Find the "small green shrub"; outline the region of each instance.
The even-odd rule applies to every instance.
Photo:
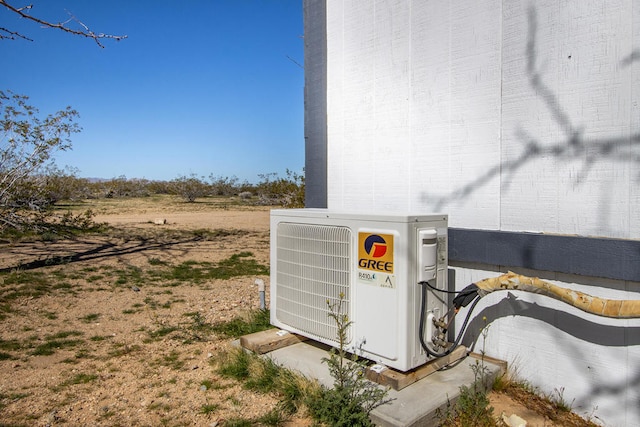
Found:
[[[360,426],[372,426],[369,415],[373,409],[390,401],[387,397],[388,389],[384,389],[366,379],[366,363],[358,358],[355,354],[348,356],[346,349],[348,330],[352,322],[344,312],[343,308],[344,298],[342,294],[339,299],[334,305],[327,301],[330,316],[336,324],[339,347],[331,350],[330,358],[324,358],[323,362],[327,363],[331,375],[334,380],[334,387],[330,389],[322,387],[316,395],[307,400],[307,404],[313,417],[319,421],[328,425],[339,427]]]
[[[555,388],[553,393],[546,398],[560,411],[565,412],[572,412],[572,407],[573,401],[568,403],[564,396],[564,386],[559,388]]]
[[[75,215],[70,211],[65,212],[59,219],[58,221],[52,224],[52,229],[59,235],[74,235],[85,234],[89,232],[104,232],[109,226],[105,223],[96,223],[94,220],[96,213],[90,209]]]
[[[252,355],[241,349],[237,349],[227,352],[225,352],[220,355],[218,371],[223,376],[242,381],[248,378],[250,374],[249,367],[252,362]]]
[[[51,388],[55,391],[60,391],[64,388],[73,385],[83,384],[87,384],[93,382],[99,378],[96,374],[92,374],[78,373],[76,375],[60,384],[61,385]]]
[[[287,422],[288,418],[289,418],[287,414],[282,412],[279,408],[275,408],[256,419],[254,425],[256,424],[268,426],[278,426],[282,425]]]
[[[439,426],[444,427],[471,426],[486,427],[496,427],[500,425],[493,415],[494,408],[490,406],[490,403],[487,392],[487,386],[488,380],[487,376],[488,370],[484,363],[485,347],[487,337],[489,330],[489,325],[486,324],[486,317],[482,317],[485,325],[481,330],[482,339],[481,360],[476,360],[474,365],[471,366],[474,376],[474,381],[471,386],[464,385],[460,387],[460,394],[454,405],[448,402],[445,411],[438,410],[440,421]],[[496,386],[495,379],[492,385]]]
[[[369,415],[373,409],[389,401],[386,396],[388,391],[367,380],[365,376],[366,364],[354,355],[349,357],[345,349],[346,343],[347,331],[351,323],[346,316],[341,313],[341,306],[330,306],[330,315],[338,326],[339,349],[331,351],[331,356],[324,359],[334,380],[334,388],[326,388],[277,365],[272,359],[259,357],[240,348],[233,349],[220,355],[216,361],[218,372],[223,376],[241,381],[246,388],[265,393],[277,393],[281,398],[275,410],[252,422],[265,425],[279,425],[303,406],[307,407],[311,416],[318,422],[330,426],[372,426]],[[236,321],[219,325],[224,331],[232,336],[243,335],[248,332],[246,321]],[[261,317],[268,328],[268,311],[257,312],[256,317]]]
[[[40,355],[44,356],[53,354],[58,350],[72,348],[84,343],[84,341],[80,339],[66,339],[70,337],[83,335],[83,333],[79,331],[63,331],[61,332],[47,336],[44,343],[37,345],[31,352],[32,355]]]
[[[227,279],[232,277],[248,275],[269,275],[269,267],[261,265],[253,258],[253,253],[244,251],[233,255],[227,259],[220,261],[217,266],[218,279]]]
[[[246,318],[238,317],[230,321],[217,323],[212,326],[212,331],[227,337],[236,338],[245,335],[266,330],[272,327],[270,323],[270,314],[269,310],[258,310],[249,312]]]
[[[129,345],[122,343],[114,343],[113,347],[114,348],[107,353],[108,358],[119,357],[127,355],[141,350],[141,347],[138,345]]]
[[[180,358],[180,353],[174,350],[167,354],[163,355],[157,362],[158,365],[166,366],[172,369],[177,370],[181,370],[185,366],[186,362]]]
[[[98,377],[98,376],[94,374],[83,374],[81,373],[76,375],[70,380],[70,384],[84,384],[92,382],[99,378]]]
[[[7,340],[0,339],[0,350],[11,351],[17,351],[22,349],[23,348],[23,344],[19,341],[15,339]]]
[[[300,173],[287,169],[286,172],[286,177],[279,177],[277,173],[259,174],[261,180],[256,189],[258,193],[260,201],[259,203],[265,205],[280,205],[286,208],[304,207],[305,195],[305,179],[304,170]]]
[[[274,391],[276,388],[276,380],[283,369],[275,363],[271,358],[265,358],[262,363],[256,364],[259,368],[250,375],[245,382],[245,386],[246,388],[264,393],[268,393]]]
[[[163,326],[153,331],[149,331],[148,334],[149,338],[144,340],[145,343],[156,341],[165,337],[170,334],[179,329],[178,327],[174,326]]]
[[[219,405],[217,404],[205,404],[201,406],[200,412],[203,414],[211,414],[215,412],[219,409]]]
[[[266,414],[254,420],[236,419],[232,422],[251,422],[247,425],[282,425],[290,416],[306,405],[306,401],[318,395],[319,387],[316,382],[312,382],[304,377],[278,365],[268,358],[262,358],[255,354],[246,351],[240,348],[233,348],[220,354],[215,360],[217,372],[223,376],[241,381],[246,388],[263,393],[272,393],[278,395],[280,399],[276,407]]]
[[[114,283],[117,285],[135,284],[139,284],[143,283],[143,272],[140,268],[133,266],[128,266],[124,269],[115,270],[115,274],[118,276]]]
[[[208,390],[212,389],[214,385],[213,381],[207,379],[200,382],[200,385],[204,387],[207,391]]]
[[[474,373],[475,381],[470,387],[465,385],[460,387],[460,394],[455,404],[448,403],[444,411],[438,411],[440,420],[439,427],[445,427],[470,426],[487,427],[495,427],[499,425],[495,419],[493,413],[493,407],[491,407],[484,384],[484,379],[486,375],[486,367],[477,360],[475,364],[471,367]]]
[[[250,427],[254,426],[254,422],[252,420],[241,418],[232,418],[224,422],[223,427]]]
[[[286,369],[281,369],[278,376],[275,381],[277,390],[281,397],[278,406],[278,410],[285,414],[295,414],[304,406],[307,395],[317,395],[316,390],[319,390],[319,385],[298,374]]]
[[[96,313],[93,313],[89,314],[80,318],[80,320],[84,323],[92,323],[97,321],[100,316],[100,314]]]
[[[38,298],[51,292],[52,288],[52,284],[50,278],[45,274],[41,272],[25,271],[16,270],[8,273],[0,274],[0,303],[9,304],[15,299],[23,297]]]
[[[46,318],[50,320],[56,320],[58,317],[57,313],[53,312],[44,312],[43,315]]]
[[[148,272],[149,277],[156,281],[160,280],[173,282],[177,284],[186,282],[197,283],[218,279],[225,280],[234,277],[252,275],[269,275],[269,270],[268,266],[260,265],[253,257],[253,253],[244,251],[232,255],[228,258],[215,263],[211,262],[202,262],[191,260],[185,261],[177,265],[171,266],[159,261],[149,262],[152,266],[159,267]]]

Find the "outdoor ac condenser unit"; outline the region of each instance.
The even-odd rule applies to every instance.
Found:
[[[332,346],[337,347],[337,324],[330,316],[330,306],[336,307],[342,299],[342,312],[353,322],[348,331],[348,350],[373,361],[401,371],[407,371],[425,363],[429,357],[422,348],[418,336],[420,315],[421,293],[420,280],[428,280],[439,289],[447,289],[447,215],[385,215],[342,213],[324,209],[271,210],[271,285],[271,323],[280,328]],[[429,339],[431,319],[443,316],[446,310],[446,295],[429,291],[427,295],[425,319],[425,339]]]

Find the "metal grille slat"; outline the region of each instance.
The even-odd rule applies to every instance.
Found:
[[[346,314],[351,318],[349,311],[351,272],[351,231],[345,227],[290,223],[280,223],[277,227],[276,315],[279,320],[306,333],[328,340],[336,341],[337,327],[334,320],[330,318],[327,302],[334,304],[339,300],[341,295],[343,300],[341,314]]]

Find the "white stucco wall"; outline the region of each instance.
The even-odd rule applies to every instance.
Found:
[[[431,1],[327,1],[329,207],[448,211],[452,226],[457,227],[578,234],[640,239],[640,153],[640,7],[631,1],[552,1],[536,2],[491,0],[439,2]]]
[[[631,0],[564,1],[485,0],[419,1],[327,0],[327,204],[330,209],[360,211],[445,212],[452,227],[640,239],[640,4]],[[640,426],[640,321],[600,319],[543,297],[518,294],[516,300],[497,293],[488,297],[477,310],[491,321],[486,346],[487,354],[509,361],[523,377],[546,393],[560,393],[577,411],[609,426]],[[564,286],[611,298],[640,298],[640,282],[609,281],[547,273],[544,277]],[[498,273],[456,266],[457,287]]]

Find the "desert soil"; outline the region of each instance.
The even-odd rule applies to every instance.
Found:
[[[152,201],[133,204],[106,201],[92,207],[98,214],[96,221],[109,223],[115,229],[110,233],[72,239],[16,243],[0,242],[0,271],[20,270],[20,274],[34,274],[34,282],[40,277],[64,277],[39,293],[19,296],[8,305],[0,308],[0,344],[0,425],[50,426],[59,425],[82,426],[216,426],[235,418],[254,418],[267,413],[277,404],[277,397],[246,391],[241,385],[217,374],[210,361],[230,344],[231,340],[213,335],[197,336],[190,327],[196,314],[201,322],[213,323],[230,320],[258,307],[259,300],[256,278],[269,283],[269,276],[251,276],[209,280],[202,283],[185,282],[177,286],[159,281],[127,282],[127,276],[156,265],[177,265],[185,261],[216,263],[236,253],[249,251],[259,264],[269,264],[269,208],[212,204],[156,204]],[[517,414],[528,421],[528,426],[554,426],[548,419],[500,394],[491,394],[491,401],[496,413]],[[203,229],[227,231],[216,236],[184,232]],[[308,419],[294,418],[289,425],[308,425]],[[34,351],[53,342],[50,354]],[[6,284],[0,282],[2,292],[8,292]]]

